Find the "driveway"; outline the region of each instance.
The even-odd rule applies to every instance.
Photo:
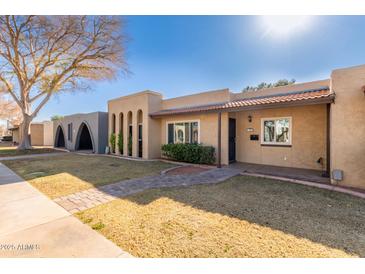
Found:
[[[0,164],[0,257],[130,257],[130,255],[105,238],[100,234],[82,223],[68,212],[41,193],[1,163]]]

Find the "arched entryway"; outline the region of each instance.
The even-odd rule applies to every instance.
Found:
[[[83,122],[80,126],[77,137],[76,143],[75,150],[90,150],[94,152],[94,146],[92,136],[90,131],[89,128],[85,122]]]
[[[55,147],[61,148],[65,148],[65,141],[64,132],[61,126],[58,126],[56,132],[55,143]]]
[[[130,110],[127,115],[128,131],[128,142],[127,140],[128,148],[128,156],[132,156],[134,154],[132,153],[133,147],[133,134],[132,117],[132,113]]]

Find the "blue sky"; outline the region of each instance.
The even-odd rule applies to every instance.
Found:
[[[127,60],[132,74],[112,82],[101,82],[94,84],[92,91],[69,94],[61,94],[53,98],[43,109],[35,120],[42,121],[56,114],[65,115],[75,113],[107,110],[107,101],[113,98],[148,89],[161,92],[168,98],[215,89],[229,88],[233,91],[238,92],[248,85],[255,85],[263,81],[269,82],[284,78],[294,78],[299,82],[328,78],[332,69],[365,63],[365,16],[342,16],[286,17],[282,20],[276,17],[240,16],[126,16],[126,24],[124,32],[130,37],[127,47]]]

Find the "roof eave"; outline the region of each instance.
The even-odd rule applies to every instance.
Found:
[[[314,105],[321,104],[326,104],[333,103],[335,99],[335,94],[331,92],[328,96],[319,98],[309,99],[305,99],[287,102],[272,103],[248,106],[222,108],[203,110],[194,110],[178,113],[152,113],[148,115],[152,118],[160,118],[173,115],[179,115],[196,114],[207,113],[230,112],[236,112],[248,110],[255,110],[275,108],[280,108],[298,106]]]

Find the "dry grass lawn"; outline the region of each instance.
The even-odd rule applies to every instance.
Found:
[[[3,142],[5,143],[0,143],[0,157],[20,156],[21,155],[39,154],[44,153],[51,153],[58,152],[60,151],[51,148],[39,147],[35,146],[33,149],[23,150],[19,150],[15,149],[17,148],[16,146],[12,146],[12,144],[7,142]]]
[[[31,159],[4,161],[3,163],[52,199],[58,197],[70,194],[90,188],[124,180],[145,176],[156,175],[163,170],[173,166],[167,163],[156,161],[147,162],[131,161],[122,159],[92,155],[79,155],[70,153],[65,155],[60,155],[56,157],[44,157]]]
[[[310,187],[266,179],[240,176],[216,185],[200,185],[191,187],[149,190],[123,199],[119,199],[76,214],[83,221],[131,254],[140,257],[365,257],[365,201],[351,196]]]

